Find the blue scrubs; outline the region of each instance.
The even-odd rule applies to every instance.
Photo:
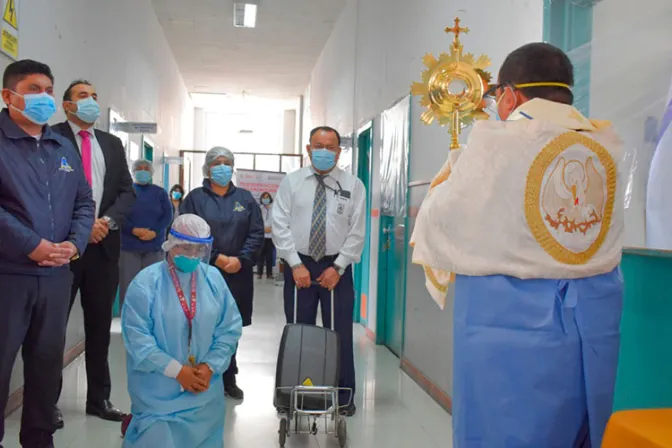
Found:
[[[173,359],[184,365],[188,365],[188,323],[177,296],[166,261],[149,267],[142,271],[131,284],[128,290],[122,314],[123,337],[127,352],[128,389],[131,398],[133,418],[124,439],[123,448],[223,448],[225,404],[222,375],[228,366],[242,332],[242,321],[234,300],[224,280],[217,269],[202,263],[197,272],[197,309],[194,321],[191,351],[198,364],[207,363],[214,371],[209,390],[198,394],[182,391],[179,382],[164,373]],[[190,290],[190,274],[179,274],[180,281],[187,298]]]
[[[600,447],[605,428],[612,411],[613,396],[618,358],[623,287],[620,272],[616,270],[607,274],[576,280],[525,280],[504,276],[473,277],[457,276],[455,285],[453,427],[455,448],[543,448]]]

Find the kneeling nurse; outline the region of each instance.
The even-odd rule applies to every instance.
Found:
[[[186,214],[177,218],[163,247],[167,254],[166,260],[142,270],[129,286],[122,314],[122,331],[127,354],[128,388],[132,403],[132,419],[125,435],[123,447],[152,448],[223,448],[225,413],[222,373],[227,369],[242,332],[242,320],[233,297],[219,271],[208,266],[212,241],[208,224],[196,215]]]

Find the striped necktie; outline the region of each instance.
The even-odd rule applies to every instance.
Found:
[[[310,233],[309,248],[310,255],[315,261],[319,261],[326,255],[326,211],[327,207],[326,198],[326,187],[324,183],[323,177],[316,175],[317,181],[314,198],[311,229]]]

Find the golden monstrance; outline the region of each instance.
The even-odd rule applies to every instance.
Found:
[[[421,96],[421,105],[427,109],[422,115],[421,120],[428,125],[437,120],[441,126],[448,126],[451,134],[451,150],[460,148],[459,137],[461,130],[477,119],[488,119],[488,114],[484,112],[484,106],[483,97],[488,88],[491,78],[491,74],[485,70],[491,65],[490,57],[482,54],[477,60],[472,53],[463,54],[463,46],[459,39],[461,33],[468,33],[470,29],[460,27],[460,19],[455,17],[455,26],[451,28],[446,28],[445,32],[454,34],[450,55],[442,52],[437,60],[431,53],[424,56],[423,61],[426,68],[422,75],[422,82],[415,82],[411,87],[411,94]]]

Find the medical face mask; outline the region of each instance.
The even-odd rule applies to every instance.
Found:
[[[211,180],[217,184],[223,187],[228,186],[232,178],[233,170],[231,166],[227,165],[218,165],[211,168]]]
[[[25,106],[24,110],[21,110],[10,104],[10,107],[16,110],[29,120],[38,125],[45,125],[57,110],[54,98],[50,95],[46,93],[34,94],[29,94],[23,95],[13,91],[10,92],[24,98]]]
[[[173,200],[180,200],[182,197],[182,193],[178,191],[173,191],[171,195]]]
[[[197,258],[188,257],[183,255],[176,255],[173,260],[176,268],[180,271],[186,273],[191,273],[195,272],[200,264],[201,260]]]
[[[134,172],[134,177],[137,183],[143,185],[148,184],[151,180],[152,177],[150,172],[142,170],[141,170]]]
[[[77,107],[77,111],[75,114],[78,118],[86,123],[90,124],[95,123],[100,116],[100,107],[97,101],[92,97],[87,97],[89,98],[82,99],[76,102]]]
[[[313,166],[318,170],[324,172],[329,171],[335,166],[336,160],[336,153],[327,149],[313,149],[311,153],[311,158]]]
[[[263,205],[269,205],[270,203],[270,199],[266,197],[267,198],[263,198],[261,202],[262,202]]]

